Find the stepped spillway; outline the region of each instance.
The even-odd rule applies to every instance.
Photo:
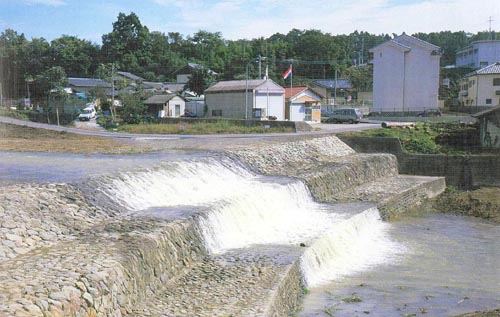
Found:
[[[302,290],[370,267],[397,260],[397,255],[406,252],[405,248],[388,240],[385,226],[375,204],[335,205],[316,202],[332,193],[347,191],[361,183],[374,182],[383,173],[373,168],[359,173],[359,167],[369,165],[364,158],[378,166],[386,166],[384,174],[392,176],[395,165],[392,157],[385,155],[359,156],[347,147],[338,145],[336,137],[317,141],[303,141],[266,151],[274,154],[257,158],[244,152],[170,161],[146,168],[139,168],[102,177],[77,185],[40,185],[37,189],[49,202],[56,201],[61,208],[38,208],[36,197],[27,194],[33,190],[26,186],[25,192],[33,201],[8,200],[2,210],[9,212],[24,204],[30,212],[22,216],[25,221],[34,221],[50,211],[52,224],[43,230],[63,233],[54,237],[26,229],[6,228],[10,238],[14,238],[14,232],[30,241],[31,247],[20,253],[9,246],[9,256],[0,258],[0,316],[70,316],[87,315],[112,316],[285,316],[298,307]],[[80,211],[85,211],[85,226],[77,226]],[[288,175],[294,178],[263,176],[259,173]],[[64,203],[72,208],[72,214],[65,214]],[[13,186],[9,190],[13,193],[20,188]],[[362,180],[348,181],[356,175]],[[324,177],[337,174],[343,175],[335,178]]]

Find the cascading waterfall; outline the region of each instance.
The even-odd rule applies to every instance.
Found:
[[[383,263],[390,263],[396,261],[398,256],[407,252],[405,247],[388,239],[389,224],[382,222],[377,208],[370,208],[348,219],[335,224],[314,241],[310,247],[306,249],[301,258],[301,268],[307,285],[316,286],[341,278]]]
[[[370,209],[354,216],[347,213],[333,212],[331,206],[314,202],[306,186],[300,180],[264,177],[251,172],[237,161],[224,157],[206,157],[202,158],[163,163],[151,168],[123,173],[115,177],[110,177],[101,181],[98,189],[129,213],[142,213],[146,210],[152,211],[155,216],[165,217],[178,210],[202,210],[197,218],[201,232],[208,250],[212,253],[221,253],[234,248],[242,248],[260,244],[308,245],[300,261],[306,284],[313,286],[364,269],[369,266],[381,263],[402,250],[399,246],[387,239],[387,224],[381,222],[377,209]]]

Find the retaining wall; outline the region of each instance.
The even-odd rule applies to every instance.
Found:
[[[399,173],[404,174],[432,176],[441,176],[446,178],[446,183],[462,189],[470,189],[480,186],[500,186],[500,156],[496,155],[446,155],[410,154],[403,151],[400,141],[396,138],[368,137],[357,137],[339,136],[339,138],[358,152],[365,153],[391,153],[397,157]]]

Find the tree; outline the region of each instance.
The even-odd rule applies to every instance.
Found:
[[[0,76],[2,87],[2,93],[4,98],[15,98],[24,95],[26,85],[24,81],[26,70],[25,66],[26,56],[26,49],[28,42],[23,34],[19,34],[15,31],[11,29],[6,29],[0,36]]]
[[[90,42],[85,40],[82,40],[74,36],[63,35],[63,36],[52,41],[50,45],[50,53],[54,66],[59,66],[63,67],[68,75],[75,77],[87,77],[94,73],[96,68],[95,63],[98,51],[98,48]]]
[[[347,69],[348,78],[353,86],[357,91],[372,91],[373,87],[373,65],[363,65],[361,66],[352,66]]]
[[[133,12],[128,15],[121,13],[118,16],[117,21],[113,23],[113,31],[107,34],[102,37],[103,44],[102,51],[105,58],[108,63],[112,62],[116,63],[125,70],[142,74],[144,67],[151,62],[151,37],[148,28],[142,25],[137,15]]]
[[[65,90],[68,84],[66,74],[63,68],[59,66],[55,66],[45,71],[41,74],[37,76],[36,81],[37,86],[40,90],[45,92],[46,96],[50,98],[54,103],[57,109],[61,109],[62,113],[64,110],[64,103],[67,99],[68,95]]]
[[[214,77],[208,69],[204,67],[199,67],[194,70],[184,88],[184,89],[188,89],[195,93],[199,96],[204,94],[204,92],[214,81]]]

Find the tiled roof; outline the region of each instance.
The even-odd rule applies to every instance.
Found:
[[[221,81],[205,90],[206,93],[216,92],[229,91],[244,91],[247,87],[247,82],[248,84],[248,89],[251,90],[261,85],[266,81],[264,80],[236,80],[234,81]]]
[[[118,71],[117,74],[121,75],[121,76],[125,77],[134,81],[143,80],[143,78],[129,72]]]
[[[463,77],[468,77],[476,75],[498,74],[500,74],[500,62],[495,62],[497,63],[492,64],[480,69],[467,74]]]
[[[500,62],[495,62],[497,63],[492,64],[481,69],[477,71],[477,74],[500,74]]]
[[[80,87],[106,87],[110,88],[112,85],[109,83],[101,79],[89,78],[76,78],[70,77],[69,79],[68,77],[68,82],[71,86]]]
[[[166,103],[174,97],[178,95],[175,94],[169,94],[165,95],[154,95],[150,97],[144,101],[144,104],[162,104]]]
[[[298,94],[307,89],[309,88],[305,86],[298,86],[296,87],[291,87],[293,88],[288,87],[287,89],[285,86],[285,99],[291,98],[292,97]]]

